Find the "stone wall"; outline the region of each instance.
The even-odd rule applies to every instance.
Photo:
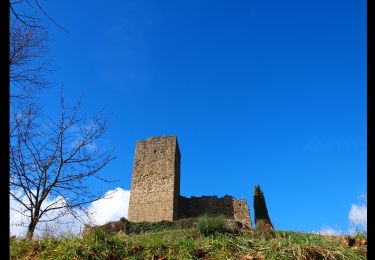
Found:
[[[176,136],[167,136],[165,137],[153,137],[143,141],[137,141],[133,169],[129,208],[128,220],[132,222],[155,222],[164,220],[171,221],[183,218],[193,217],[197,217],[205,213],[212,214],[222,214],[230,218],[240,221],[250,227],[251,227],[249,208],[245,200],[240,200],[227,195],[221,198],[214,196],[193,197],[187,198],[180,195],[180,169],[181,157]]]
[[[178,215],[178,201],[180,182],[180,154],[176,136],[168,136],[164,137],[156,137],[150,138],[144,141],[137,141],[133,169],[130,198],[128,220],[134,222],[139,222],[144,221],[155,222],[165,220],[172,221],[177,219]]]
[[[222,214],[229,218],[234,219],[241,222],[245,224],[249,227],[251,227],[251,221],[249,207],[246,200],[241,199],[237,199],[231,196],[227,195],[219,199],[217,196],[210,196],[194,197],[188,198],[181,196],[179,198],[179,218],[197,217],[206,213],[214,215],[217,214]]]

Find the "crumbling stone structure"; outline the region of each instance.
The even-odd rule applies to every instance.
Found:
[[[155,222],[164,220],[173,221],[178,218],[178,204],[180,188],[180,154],[176,136],[169,136],[167,137],[158,137],[150,138],[144,141],[138,141],[136,144],[136,149],[133,169],[128,219],[129,221],[138,222],[144,221]]]
[[[248,203],[243,199],[238,199],[227,195],[221,198],[214,196],[207,196],[186,198],[180,195],[180,164],[181,156],[176,136],[167,136],[165,137],[153,137],[146,140],[137,142],[136,147],[133,170],[128,217],[128,220],[132,222],[155,222],[165,220],[170,221],[174,221],[181,218],[196,217],[205,213],[210,214],[222,214],[230,218],[241,222],[251,228],[251,221]]]
[[[241,222],[251,228],[250,214],[249,216],[250,209],[245,199],[237,199],[228,195],[223,196],[225,197],[219,198],[216,196],[208,196],[185,198],[187,197],[180,196],[179,201],[179,218],[197,217],[206,213],[214,215],[219,214],[225,215],[226,217],[234,219]]]

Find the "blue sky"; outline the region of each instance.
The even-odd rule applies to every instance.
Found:
[[[108,147],[117,146],[117,158],[102,173],[120,181],[112,184],[93,183],[92,188],[105,192],[120,186],[129,190],[136,141],[153,136],[177,135],[182,156],[181,175],[181,194],[185,196],[215,195],[222,196],[226,194],[248,199],[253,217],[252,198],[254,185],[259,184],[264,192],[270,216],[276,229],[303,231],[320,230],[324,225],[347,232],[349,224],[348,216],[352,203],[360,203],[361,194],[367,194],[367,102],[367,56],[366,0],[341,1],[217,1],[141,1],[42,1],[45,9],[54,20],[70,32],[66,33],[55,26],[50,27],[49,58],[56,71],[50,77],[52,87],[41,96],[40,101],[45,111],[56,112],[60,83],[64,84],[67,99],[72,103],[84,92],[83,112],[92,113],[105,107],[109,118],[109,129],[103,141]]]

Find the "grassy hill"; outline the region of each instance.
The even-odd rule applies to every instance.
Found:
[[[31,241],[12,238],[10,242],[10,249],[11,259],[244,259],[366,259],[367,252],[364,237],[358,237],[354,240],[344,237],[327,236],[312,234],[280,231],[263,233],[255,232],[247,232],[238,234],[220,233],[206,236],[201,234],[197,228],[190,228],[186,229],[172,229],[154,232],[149,232],[141,234],[116,234],[110,235],[105,233],[102,229],[98,229],[80,238],[75,236],[67,236],[60,238],[44,238]]]

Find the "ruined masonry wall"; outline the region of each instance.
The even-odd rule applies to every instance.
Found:
[[[181,218],[196,217],[206,213],[211,214],[222,214],[228,217],[239,221],[251,227],[251,223],[249,207],[245,200],[238,199],[227,195],[221,198],[214,196],[193,197],[187,198],[180,195],[180,169],[181,157],[176,136],[167,136],[165,137],[153,137],[146,140],[137,142],[134,161],[130,198],[128,220],[132,222],[156,222],[164,220],[173,221]]]
[[[180,218],[197,217],[206,213],[215,215],[216,214],[222,214],[229,218],[237,220],[251,227],[251,221],[249,207],[246,200],[241,199],[237,199],[231,196],[227,195],[219,199],[217,196],[208,196],[185,198],[187,197],[180,196],[180,200],[179,202]]]

